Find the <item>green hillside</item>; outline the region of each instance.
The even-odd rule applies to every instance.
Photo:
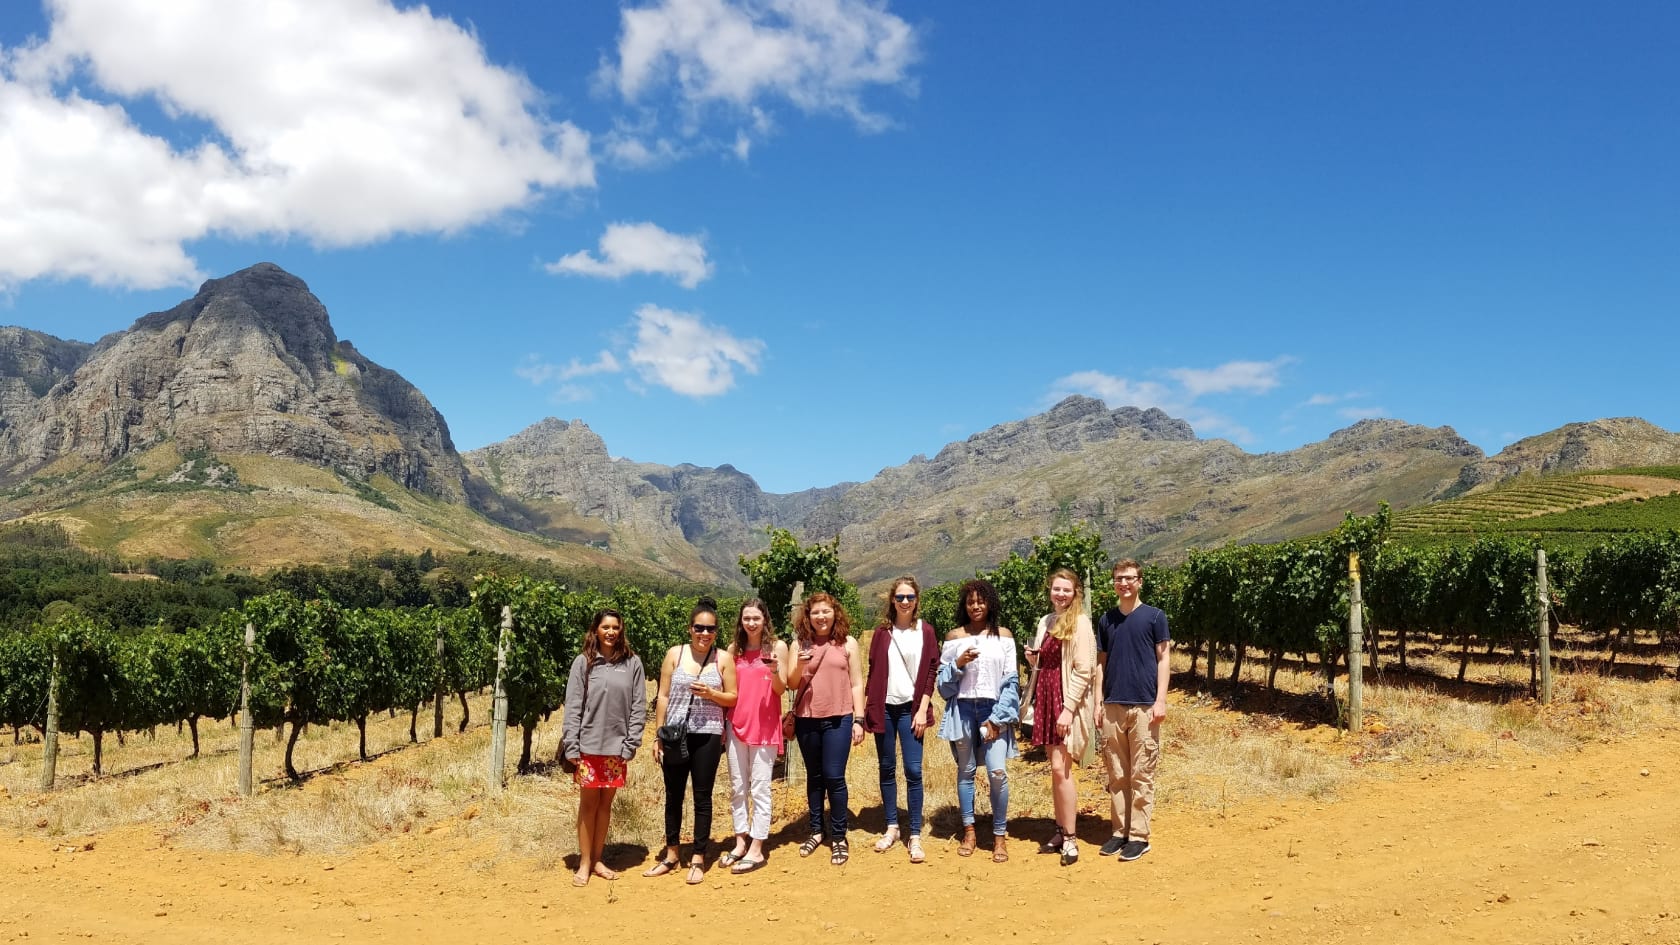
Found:
[[[1483,492],[1405,509],[1395,514],[1392,535],[1404,542],[1428,543],[1484,534],[1554,535],[1567,545],[1587,536],[1680,528],[1680,466],[1641,467],[1525,478]]]

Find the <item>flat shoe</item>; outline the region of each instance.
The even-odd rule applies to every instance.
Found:
[[[802,858],[810,856],[822,844],[823,840],[822,836],[813,834],[801,843],[798,849],[798,853]]]
[[[666,875],[678,869],[679,865],[675,860],[660,860],[642,874],[645,877],[654,877]]]
[[[919,864],[925,862],[926,856],[919,836],[912,836],[907,840],[906,845],[908,849],[910,862],[914,864]]]
[[[1007,850],[1006,838],[1002,836],[995,837],[992,859],[993,863],[1003,863],[1008,861],[1009,857]]]
[[[736,861],[730,870],[733,875],[743,875],[751,872],[765,865],[767,861],[763,858],[757,859],[752,859],[743,857]]]
[[[886,853],[898,841],[899,835],[896,828],[888,828],[881,838],[877,840],[873,847],[874,851],[878,853]]]
[[[1050,839],[1040,844],[1039,849],[1039,853],[1044,854],[1059,854],[1062,850],[1064,843],[1064,835],[1059,827]]]
[[[736,863],[742,860],[743,856],[732,851],[724,853],[720,856],[718,862],[720,866],[727,867],[731,867]]]
[[[704,875],[704,867],[700,864],[692,864],[689,868],[688,875],[685,882],[690,885],[698,885],[703,881]]]

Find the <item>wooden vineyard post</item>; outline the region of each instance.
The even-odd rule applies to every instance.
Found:
[[[802,765],[796,741],[789,741],[784,747],[783,763],[781,767],[781,775],[783,780],[794,783],[800,780]],[[794,587],[791,600],[790,615],[796,611],[801,604],[804,596],[804,581],[799,581]],[[798,653],[798,640],[796,630],[790,637],[790,657],[797,661]],[[788,701],[786,711],[791,711],[793,707],[795,690],[789,689],[786,694]]]
[[[1540,681],[1540,702],[1547,705],[1553,700],[1553,679],[1550,646],[1550,600],[1545,553],[1543,549],[1536,549],[1537,634]]]
[[[1084,587],[1081,596],[1081,613],[1094,625],[1092,617],[1092,604],[1095,573],[1086,572],[1084,576]],[[1086,738],[1085,749],[1080,758],[1074,762],[1082,768],[1088,766],[1096,759],[1098,737]],[[1093,732],[1100,731],[1104,710],[1100,692],[1097,698],[1096,714],[1093,720]],[[1159,697],[1165,699],[1167,693],[1161,693]],[[1039,721],[1035,718],[1035,725]],[[1032,682],[1036,685],[1036,679]]]
[[[59,729],[59,704],[60,670],[59,649],[56,640],[53,645],[53,656],[48,691],[46,725],[43,741],[43,763],[40,781],[40,790],[44,792],[53,790],[56,777],[56,769]]]
[[[513,625],[510,606],[503,606],[497,649],[496,670],[493,694],[493,709],[490,752],[487,774],[487,787],[490,793],[499,794],[503,789],[507,727],[508,705],[505,684],[505,674],[508,637]]]
[[[253,622],[247,622],[245,629],[241,676],[239,718],[239,752],[238,791],[241,796],[250,797],[253,792],[253,777],[254,721],[250,705],[251,692],[249,674],[254,648],[255,632]]]
[[[436,623],[435,651],[438,667],[434,690],[434,715],[433,738],[440,738],[443,733],[443,726],[446,673],[444,664],[445,652],[445,638],[442,620]]]
[[[1348,565],[1350,581],[1349,616],[1349,651],[1347,660],[1349,684],[1348,719],[1348,731],[1353,732],[1363,732],[1362,705],[1363,635],[1362,592],[1358,552],[1350,552]]]

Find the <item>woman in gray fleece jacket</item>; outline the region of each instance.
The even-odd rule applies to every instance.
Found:
[[[621,615],[613,609],[597,611],[584,638],[583,650],[571,667],[565,698],[561,744],[563,757],[577,765],[574,778],[580,789],[578,820],[579,863],[573,885],[586,886],[592,874],[613,881],[619,874],[601,862],[615,792],[624,786],[627,767],[641,745],[647,714],[646,677],[641,661],[628,645]]]

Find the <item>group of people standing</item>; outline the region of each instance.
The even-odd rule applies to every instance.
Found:
[[[1077,862],[1075,768],[1094,744],[1103,756],[1114,831],[1099,852],[1132,861],[1148,852],[1160,723],[1166,715],[1170,639],[1165,614],[1141,601],[1141,569],[1129,558],[1111,569],[1118,603],[1093,623],[1083,612],[1084,588],[1073,570],[1056,570],[1046,584],[1051,611],[1040,619],[1024,652],[1031,674],[1022,688],[1013,632],[999,625],[999,593],[984,579],[962,584],[951,631],[941,640],[934,625],[922,617],[919,583],[909,575],[894,580],[870,643],[867,673],[845,608],[829,593],[812,593],[795,609],[793,644],[775,638],[768,607],[756,598],[742,604],[731,644],[719,649],[716,602],[702,597],[689,615],[690,640],[665,653],[653,713],[659,731],[653,750],[665,781],[665,849],[643,876],[679,873],[684,797],[692,787],[694,818],[686,881],[702,883],[711,846],[713,789],[720,758],[729,756],[734,843],[716,862],[738,875],[764,866],[771,819],[771,769],[786,740],[795,741],[807,771],[808,835],[796,849],[805,858],[826,845],[833,865],[849,861],[847,764],[852,749],[874,735],[885,825],[872,850],[884,854],[902,842],[912,863],[924,863],[923,736],[934,727],[933,694],[946,702],[935,735],[949,744],[956,764],[962,830],[957,853],[969,857],[977,851],[976,786],[983,770],[989,795],[993,862],[1007,862],[1008,759],[1017,756],[1017,729],[1030,710],[1030,743],[1044,748],[1050,765],[1055,831],[1038,850],[1059,855],[1063,866]],[[643,665],[628,645],[619,613],[603,609],[592,620],[567,688],[561,750],[580,788],[576,885],[619,876],[601,860],[613,797],[641,743],[648,719]],[[906,810],[899,811],[898,778],[902,766]],[[783,715],[782,696],[791,689],[792,709]]]

